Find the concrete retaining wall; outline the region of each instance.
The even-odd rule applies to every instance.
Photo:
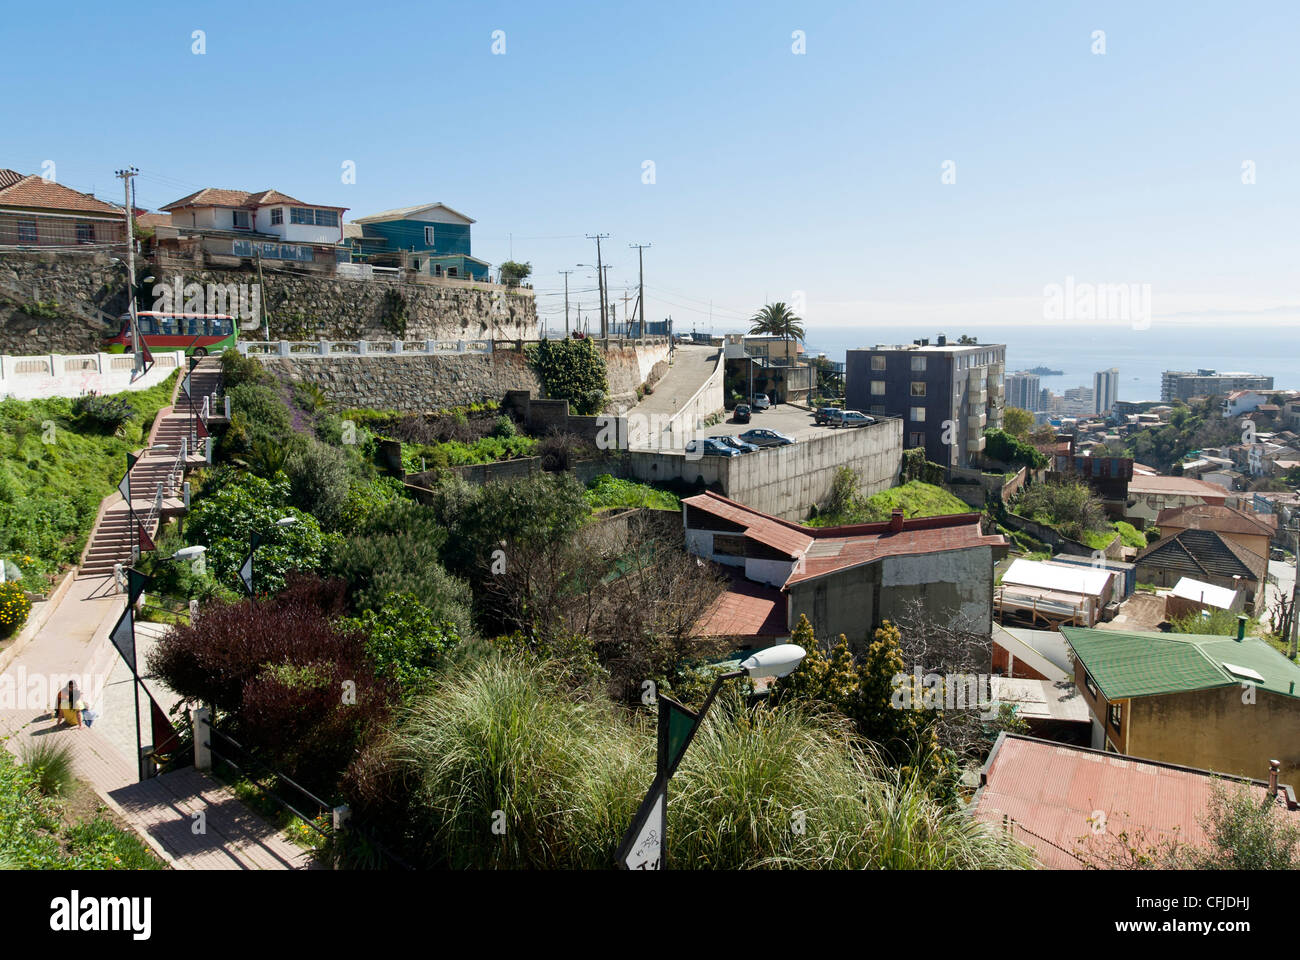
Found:
[[[812,505],[823,505],[829,496],[835,473],[842,466],[848,466],[858,475],[860,492],[866,497],[896,485],[902,459],[902,420],[886,419],[869,426],[848,431],[829,432],[788,446],[768,448],[735,458],[707,457],[690,459],[683,453],[632,451],[628,454],[628,476],[643,481],[670,481],[675,479],[715,486],[723,495],[761,511],[789,520],[804,521]]]

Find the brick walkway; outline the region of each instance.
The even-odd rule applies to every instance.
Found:
[[[244,806],[229,789],[191,767],[137,784],[134,757],[134,699],[130,694],[129,675],[107,636],[124,606],[124,596],[115,592],[110,578],[77,579],[41,631],[3,672],[24,702],[11,709],[0,709],[0,737],[9,736],[6,747],[21,758],[24,743],[51,737],[72,747],[75,774],[87,783],[163,857],[179,869],[305,869],[311,866],[308,854]],[[100,717],[92,728],[60,728],[53,723],[46,691],[73,676],[77,676]],[[137,638],[142,651],[147,649],[154,625],[142,625]],[[206,814],[206,833],[195,834],[192,814],[201,810]],[[37,702],[25,702],[25,691],[36,681]],[[147,700],[142,698],[142,723],[148,732]],[[167,703],[164,692],[153,685],[155,695]]]

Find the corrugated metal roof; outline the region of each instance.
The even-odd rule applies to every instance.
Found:
[[[1102,569],[1065,564],[1053,564],[1017,558],[1002,575],[1002,583],[1019,585],[1096,597],[1102,593],[1113,572]]]
[[[1189,577],[1182,577],[1171,591],[1171,595],[1227,610],[1232,608],[1237,595],[1235,590],[1202,582]]]
[[[1064,626],[1060,630],[1108,700],[1120,700],[1135,697],[1184,692],[1240,684],[1240,679],[1222,666],[1225,661],[1258,671],[1265,679],[1259,687],[1284,696],[1300,697],[1300,668],[1262,640],[1248,636],[1241,641],[1216,635],[1104,630]]]
[[[1199,847],[1206,843],[1203,823],[1216,782],[1238,783],[1265,799],[1265,787],[1257,781],[1219,777],[1211,772],[1104,753],[1016,735],[1004,735],[980,775],[983,784],[975,803],[974,816],[998,827],[1006,815],[1015,820],[1014,836],[1034,849],[1041,863],[1048,868],[1079,869],[1082,859],[1111,850],[1120,831],[1141,835],[1152,845],[1164,837]],[[1286,817],[1300,822],[1300,813],[1291,810]]]

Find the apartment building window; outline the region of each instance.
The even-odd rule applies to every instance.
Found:
[[[926,382],[922,381],[912,381],[910,387],[911,397],[926,397]]]
[[[908,444],[909,447],[915,447],[924,446],[925,441],[925,437],[924,433],[918,432],[910,432]]]
[[[871,369],[874,371],[884,371],[886,368],[886,355],[871,355]]]
[[[1113,703],[1109,705],[1108,714],[1108,718],[1111,725],[1116,731],[1120,731],[1122,719],[1122,705]]]
[[[433,247],[435,244],[434,235],[435,237],[435,228],[427,225],[424,229],[424,241],[427,246]]]
[[[290,220],[291,224],[306,225],[314,225],[314,211],[308,208],[295,208],[290,208]]]
[[[871,383],[870,393],[874,396],[884,396],[886,393],[886,382],[882,380],[873,380]]]
[[[247,211],[236,210],[232,212],[232,221],[234,229],[250,229],[251,224],[249,212]]]
[[[910,418],[913,422],[924,422],[926,418],[925,414],[926,412],[924,407],[911,407]]]
[[[1089,694],[1095,699],[1098,695],[1098,689],[1095,683],[1089,674],[1085,670],[1085,687]]]
[[[94,225],[89,223],[76,223],[76,238],[79,243],[93,243],[95,239],[94,232]]]
[[[884,415],[886,411],[884,405],[873,405],[869,407],[869,412],[874,415]]]
[[[270,221],[272,225],[283,225],[283,208],[272,208],[270,216]]]
[[[17,228],[18,243],[23,244],[34,244],[38,242],[38,235],[37,226],[35,221],[18,221]]]
[[[315,223],[320,226],[337,227],[339,224],[339,211],[318,209],[314,211],[315,215]]]
[[[312,225],[338,227],[338,211],[330,210],[307,208],[290,208],[290,223],[295,224]]]
[[[927,368],[927,358],[923,356],[913,356],[911,359],[911,370],[914,372],[925,372]]]

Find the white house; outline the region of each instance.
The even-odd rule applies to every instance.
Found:
[[[181,230],[246,234],[265,238],[272,237],[291,243],[320,244],[340,244],[343,239],[343,213],[349,208],[308,204],[274,190],[251,192],[213,188],[205,188],[161,208],[171,214],[171,225]]]
[[[1224,401],[1224,415],[1229,418],[1247,413],[1255,410],[1260,406],[1269,402],[1268,395],[1252,390],[1238,390],[1228,394]]]

